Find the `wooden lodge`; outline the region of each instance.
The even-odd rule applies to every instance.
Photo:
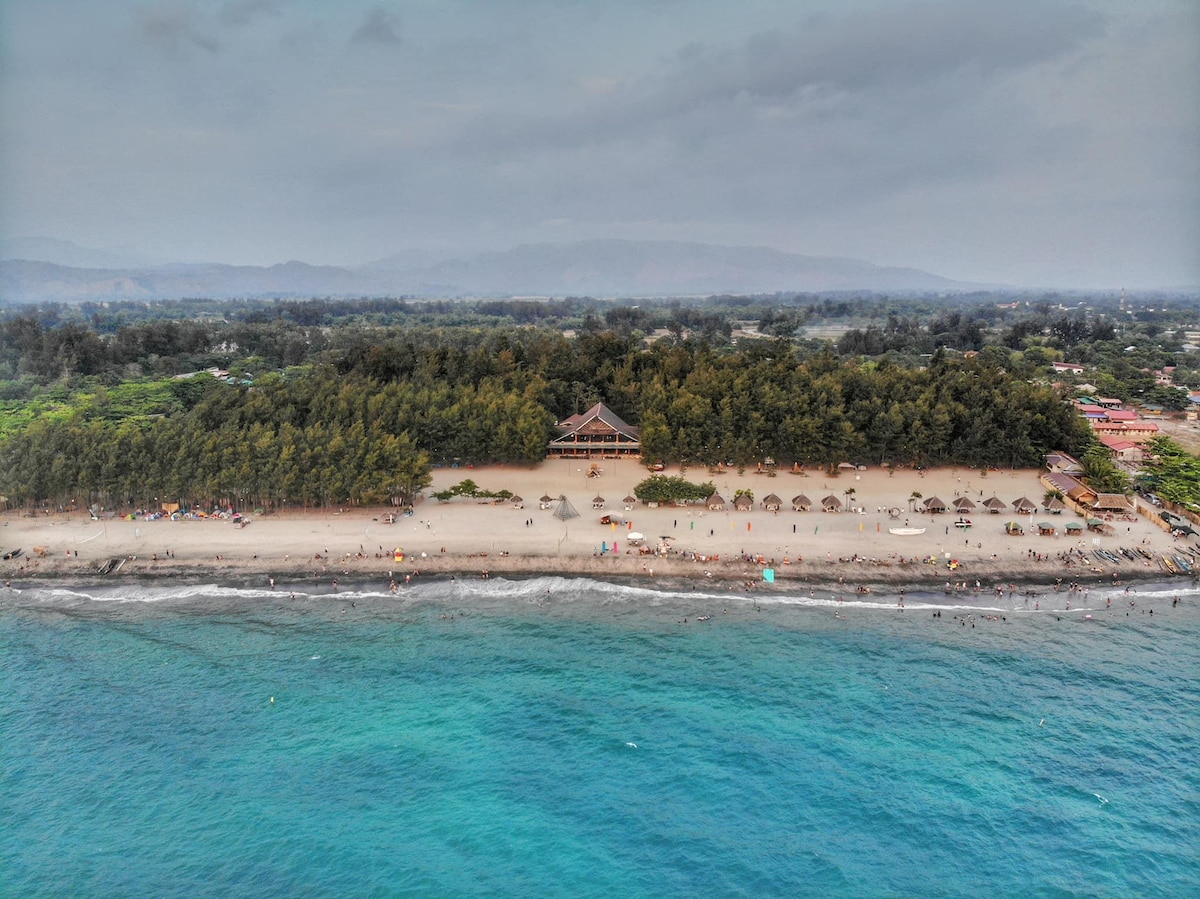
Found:
[[[569,417],[558,424],[559,435],[548,444],[549,457],[608,458],[630,456],[641,456],[640,429],[626,423],[603,403],[598,403],[586,412]]]

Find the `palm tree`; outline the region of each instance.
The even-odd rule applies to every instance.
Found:
[[[923,498],[923,494],[915,490],[910,495],[908,502],[910,507],[910,511],[913,510],[916,502]]]

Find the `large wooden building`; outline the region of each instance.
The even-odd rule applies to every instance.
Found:
[[[598,403],[586,412],[569,417],[558,424],[560,434],[548,445],[548,456],[553,457],[600,457],[641,456],[640,430],[626,423],[603,403]]]

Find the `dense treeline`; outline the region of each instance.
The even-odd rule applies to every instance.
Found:
[[[476,460],[537,461],[544,456],[551,420],[546,410],[530,398],[490,381],[466,387],[445,384],[381,383],[359,375],[339,376],[333,369],[318,369],[295,378],[267,377],[254,386],[232,386],[213,382],[200,402],[181,415],[115,422],[83,416],[67,421],[39,421],[10,436],[0,448],[0,490],[17,502],[43,501],[152,506],[158,501],[264,507],[355,502],[407,501],[429,482],[432,455]]]
[[[423,487],[434,464],[539,461],[557,421],[603,400],[628,422],[642,426],[646,458],[694,464],[776,462],[831,465],[839,462],[1035,466],[1049,449],[1083,452],[1089,439],[1082,422],[1043,379],[1055,354],[1108,359],[1095,381],[1105,395],[1153,395],[1139,361],[1184,363],[1180,330],[1146,334],[1157,322],[1115,325],[1106,316],[1042,304],[1024,310],[980,305],[957,308],[917,299],[797,297],[720,297],[696,304],[609,302],[573,298],[545,303],[520,300],[449,303],[398,301],[143,304],[18,310],[0,320],[0,492],[11,501],[152,505],[156,500],[264,506],[405,500]],[[805,326],[837,316],[868,323],[832,344],[802,337]],[[229,383],[207,377],[173,378],[211,366],[233,372]],[[756,330],[766,338],[735,339],[733,334]]]

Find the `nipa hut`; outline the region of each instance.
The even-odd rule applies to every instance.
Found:
[[[1052,497],[1043,503],[1043,507],[1045,511],[1051,514],[1061,514],[1066,508],[1065,503],[1057,497]]]
[[[772,493],[763,498],[762,502],[763,506],[767,511],[776,512],[781,508],[783,502],[781,498],[775,494]]]
[[[969,497],[961,496],[953,500],[953,505],[958,512],[967,512],[976,509],[976,505]]]
[[[996,496],[992,496],[983,502],[983,506],[992,514],[998,514],[1006,508],[1006,504]]]
[[[843,507],[841,502],[835,495],[829,495],[822,499],[823,511],[830,512],[840,512]]]
[[[812,504],[810,499],[806,496],[802,494],[792,498],[791,502],[793,510],[798,511],[808,511],[811,507]]]
[[[524,501],[522,497],[518,495],[514,495],[509,500],[513,508],[519,509],[523,509],[523,505]]]
[[[592,501],[592,505],[593,509],[603,509],[605,505],[606,501],[602,496],[597,495]]]
[[[705,502],[707,509],[711,511],[722,511],[724,508],[725,500],[717,493],[713,493]]]
[[[736,510],[741,511],[750,511],[753,507],[753,501],[751,497],[745,494],[740,494],[734,497],[733,503]]]
[[[1013,502],[1013,507],[1017,514],[1029,514],[1036,511],[1036,507],[1032,501],[1025,497],[1021,497]]]
[[[945,512],[947,508],[946,504],[937,497],[933,496],[926,500],[924,504],[924,511],[931,513],[940,513]]]

